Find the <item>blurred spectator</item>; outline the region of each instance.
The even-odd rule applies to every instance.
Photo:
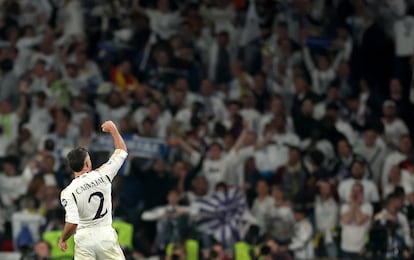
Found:
[[[139,159],[133,159],[131,167],[133,172],[134,170],[138,179],[142,182],[143,186],[143,191],[142,189],[144,208],[149,209],[165,204],[168,192],[175,186],[176,182],[169,173],[166,167],[166,162],[161,158],[156,158],[152,163],[149,170],[139,168]]]
[[[226,84],[230,82],[232,75],[230,67],[231,62],[233,57],[232,51],[230,44],[230,38],[229,34],[225,31],[220,31],[222,32],[218,33],[216,41],[212,44],[209,50],[208,65],[208,76],[211,81],[217,84]]]
[[[261,116],[258,127],[257,132],[258,136],[265,136],[264,133],[265,127],[276,117],[281,115],[285,115],[286,116],[286,120],[287,128],[288,132],[292,132],[294,128],[294,124],[292,118],[286,110],[284,99],[281,96],[277,95],[273,95],[270,97],[270,101],[269,106],[265,112]]]
[[[39,143],[39,147],[42,148],[47,145],[48,140],[52,141],[54,145],[53,146],[52,151],[57,153],[60,159],[64,149],[73,148],[78,137],[79,133],[79,129],[72,122],[72,114],[67,108],[63,108],[56,111],[55,118],[55,124],[52,132],[48,133],[41,138]]]
[[[27,85],[25,82],[21,82],[19,86],[19,94],[20,96],[19,101],[19,105],[17,109],[13,110],[12,105],[8,100],[9,99],[0,100],[0,142],[1,146],[0,151],[0,156],[5,156],[7,146],[15,140],[17,136],[18,132],[18,126],[21,120],[25,114],[27,107],[27,100],[26,95],[28,91],[27,89]]]
[[[351,176],[351,168],[357,156],[353,153],[351,145],[348,143],[346,139],[343,139],[338,141],[336,145],[337,157],[335,166],[333,170],[334,174],[335,175],[338,182],[340,182],[347,178]]]
[[[98,114],[100,119],[100,123],[110,119],[119,124],[121,121],[130,111],[129,107],[124,105],[126,101],[119,91],[113,89],[107,96],[105,102],[96,102],[96,110]]]
[[[270,208],[266,218],[266,233],[274,237],[279,245],[287,246],[290,242],[293,236],[295,220],[290,201],[283,192],[280,187],[274,186],[272,189],[272,196],[275,202],[273,207]]]
[[[326,106],[326,118],[332,121],[337,131],[345,136],[348,141],[351,145],[355,145],[357,138],[357,134],[352,127],[349,122],[343,120],[340,116],[339,106],[335,103],[331,103]]]
[[[16,249],[23,250],[32,247],[37,240],[38,242],[41,236],[40,229],[45,223],[45,218],[37,211],[35,203],[35,199],[29,196],[25,196],[20,199],[19,204],[19,211],[13,213],[11,218],[13,233],[13,240],[15,244]]]
[[[269,191],[269,186],[267,182],[265,180],[261,179],[256,182],[256,190],[257,196],[253,203],[251,210],[253,215],[257,220],[261,229],[261,233],[264,233],[266,230],[266,225],[265,220],[270,208],[274,207],[275,201],[274,203],[274,199],[270,196]]]
[[[399,141],[402,136],[408,133],[408,129],[405,123],[398,117],[395,102],[390,100],[386,100],[383,104],[383,116],[382,121],[384,125],[384,137],[387,144],[391,149],[397,149]]]
[[[165,40],[169,38],[176,33],[176,31],[181,20],[180,13],[171,9],[171,4],[169,0],[157,0],[155,8],[143,8],[140,4],[140,0],[134,0],[133,5],[134,11],[141,12],[148,16],[150,19],[150,24],[151,30],[161,38]]]
[[[179,195],[178,191],[174,190],[170,190],[167,197],[168,203],[166,206],[162,206],[143,212],[142,219],[146,221],[157,221],[157,233],[155,241],[155,248],[160,251],[165,250],[166,246],[170,243],[176,243],[182,240],[185,234],[188,227],[188,217],[189,211],[188,207],[178,206],[179,199]]]
[[[27,165],[36,153],[37,142],[36,142],[31,133],[29,126],[25,125],[21,126],[16,140],[7,147],[7,155],[11,155],[13,156],[20,157],[21,163],[23,165]]]
[[[377,248],[387,257],[392,258],[401,258],[408,259],[413,245],[409,223],[406,216],[401,211],[404,201],[397,193],[392,193],[387,197],[384,209],[374,217],[374,225],[376,224],[382,227],[385,234],[381,235],[373,236],[373,241],[377,244]],[[382,245],[386,248],[381,248]]]
[[[406,195],[408,196],[412,196],[413,190],[411,183],[407,180],[407,175],[403,178],[403,173],[399,166],[393,166],[390,171],[391,171],[389,175],[389,179],[385,186],[382,187],[382,195],[383,199],[386,199],[389,195],[393,193],[397,187],[401,187]]]
[[[23,256],[22,260],[50,260],[52,259],[50,254],[51,250],[51,247],[46,241],[40,240],[34,244],[33,248],[33,252],[26,254],[28,255]]]
[[[308,47],[304,47],[303,52],[304,60],[307,68],[310,73],[312,81],[312,89],[316,94],[321,95],[326,92],[326,90],[330,82],[336,78],[336,71],[338,68],[343,57],[344,59],[342,51],[338,52],[333,62],[331,63],[327,56],[320,54],[318,59],[316,67],[310,55],[310,51]]]
[[[53,123],[53,119],[50,114],[49,107],[49,103],[47,99],[47,96],[45,92],[38,92],[33,96],[32,101],[29,112],[29,120],[27,126],[33,136],[33,138],[38,139],[49,132],[50,127]]]
[[[318,126],[318,122],[314,119],[313,115],[314,109],[314,105],[310,99],[306,99],[302,101],[299,113],[295,115],[294,116],[293,118],[296,132],[301,139],[305,139],[309,137],[310,137],[311,132],[308,130],[311,129],[315,128]]]
[[[399,141],[399,149],[396,151],[389,153],[384,162],[383,169],[381,177],[381,181],[383,187],[388,181],[389,174],[391,169],[394,165],[397,165],[407,159],[407,155],[412,151],[412,141],[410,136],[408,135],[402,135]]]
[[[112,82],[121,93],[126,93],[132,91],[136,88],[138,84],[138,80],[133,76],[130,62],[124,58],[117,67],[111,69],[111,73],[110,77]]]
[[[395,78],[394,78],[390,80],[389,95],[389,100],[394,101],[396,108],[397,112],[396,113],[408,126],[409,122],[409,119],[412,114],[410,112],[412,109],[413,104],[409,101],[407,97],[404,97],[403,87],[402,84],[399,79]]]
[[[289,146],[289,156],[287,161],[285,165],[278,169],[276,173],[277,183],[282,187],[283,187],[287,194],[291,198],[299,198],[303,193],[307,179],[307,171],[303,162],[301,159],[301,152],[298,146]]]
[[[402,182],[405,183],[410,186],[413,187],[414,183],[414,153],[410,153],[408,156],[407,160],[401,164],[402,172]],[[409,194],[408,191],[407,194]]]
[[[336,239],[335,234],[337,233],[337,229],[339,222],[339,208],[338,204],[335,200],[331,185],[327,182],[321,180],[318,184],[319,193],[316,197],[315,202],[315,225],[316,233],[317,245],[315,249],[315,254],[319,257],[326,257],[333,258],[338,257],[338,249],[336,243]]]
[[[384,142],[378,135],[377,131],[372,128],[367,128],[363,134],[363,142],[356,145],[354,152],[363,158],[364,158],[367,163],[367,168],[369,169],[372,180],[378,185],[381,181],[381,172],[383,164],[387,150],[386,146]]]
[[[371,221],[370,220],[373,215],[373,210],[372,205],[363,201],[367,199],[363,197],[365,192],[363,184],[355,183],[352,187],[349,202],[342,205],[340,210],[341,216],[341,225],[342,229],[341,234],[341,258],[348,259],[352,259],[360,257],[363,253],[365,248],[365,238],[368,233]]]
[[[294,86],[295,90],[293,99],[292,108],[292,116],[293,116],[297,115],[300,111],[301,106],[302,102],[306,99],[308,99],[312,101],[312,103],[316,103],[319,99],[317,95],[309,88],[309,84],[304,76],[296,76],[294,79]]]
[[[197,176],[193,181],[192,189],[187,193],[187,196],[190,204],[194,202],[198,199],[200,199],[208,195],[209,187],[209,185],[207,179],[203,176]]]
[[[213,244],[209,253],[209,258],[207,259],[216,260],[228,260],[232,258],[227,254],[223,245],[219,243],[215,243],[214,246]]]
[[[233,78],[229,83],[229,93],[228,98],[231,100],[238,100],[243,97],[250,94],[252,90],[254,82],[253,83],[253,79],[243,68],[243,63],[239,60],[237,60],[231,63],[231,73]]]
[[[378,203],[380,198],[379,197],[378,189],[373,181],[364,177],[364,172],[365,162],[357,160],[352,163],[351,172],[352,176],[349,178],[341,182],[338,187],[338,191],[339,197],[342,202],[350,202],[353,198],[354,187],[355,183],[357,183],[363,186],[363,190],[364,196],[363,195],[364,202],[373,203]]]
[[[291,241],[289,245],[289,250],[293,251],[294,259],[311,259],[314,257],[313,238],[312,240],[313,229],[310,221],[306,217],[304,208],[298,208],[301,206],[297,204],[294,210],[295,224],[294,228],[295,232],[294,233]]]
[[[139,108],[135,111],[132,117],[136,124],[142,124],[144,119],[147,119],[151,121],[155,130],[155,137],[165,138],[167,135],[167,130],[172,120],[172,116],[169,110],[163,109],[159,103],[155,101],[151,101],[147,106]],[[128,111],[125,111],[124,117],[125,116]],[[140,131],[141,129],[139,126],[138,128]]]
[[[167,255],[165,259],[168,260],[183,260],[187,259],[186,251],[184,246],[182,244],[176,243],[175,242],[173,250],[172,255]]]
[[[86,148],[90,146],[95,140],[97,138],[97,134],[95,128],[95,119],[94,117],[89,115],[85,115],[81,120],[79,125],[80,129],[80,133],[79,138],[77,142],[77,146],[85,147]]]
[[[18,90],[19,80],[17,76],[13,71],[13,67],[15,66],[10,58],[0,59],[0,69],[1,73],[0,78],[0,100],[9,100],[13,108],[13,109],[17,107],[19,103],[19,94]]]
[[[4,158],[2,164],[2,171],[0,175],[0,185],[1,187],[0,192],[2,204],[8,207],[12,207],[14,203],[20,196],[26,194],[28,186],[33,176],[30,166],[27,166],[21,174],[18,168],[19,164],[19,159],[13,156],[9,156]]]

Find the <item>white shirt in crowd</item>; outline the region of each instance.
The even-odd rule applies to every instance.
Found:
[[[229,86],[229,99],[232,100],[240,100],[243,95],[243,88],[246,88],[246,91],[250,91],[253,87],[254,82],[253,81],[252,77],[246,73],[242,73],[244,74],[239,78],[234,78],[230,81]]]
[[[401,119],[397,118],[393,121],[394,122],[388,123],[384,121],[384,133],[385,137],[389,140],[390,140],[397,148],[400,141],[401,136],[405,135],[409,133],[408,129],[406,125]]]
[[[173,118],[170,112],[171,111],[166,110],[161,112],[160,113],[160,114],[154,123],[154,128],[156,132],[155,133],[157,137],[164,138],[167,136],[167,129],[170,125],[171,122]],[[133,113],[133,120],[138,124],[139,128],[142,127],[142,123],[147,116],[148,114],[148,110],[146,107],[142,107],[138,109]]]
[[[383,167],[381,178],[381,182],[382,186],[388,185],[387,184],[388,182],[391,169],[394,165],[397,165],[406,159],[406,155],[405,155],[399,151],[394,151],[386,157],[384,162]]]
[[[414,16],[405,16],[395,21],[393,26],[395,43],[395,55],[398,57],[405,57],[410,56],[414,54]]]
[[[339,222],[338,221],[338,216],[339,208],[337,203],[332,197],[328,199],[324,200],[319,196],[317,196],[315,202],[315,210],[314,208],[315,213],[316,229],[323,234],[325,244],[332,243],[333,241],[333,228],[337,227]]]
[[[248,158],[253,157],[255,152],[255,148],[252,146],[248,146],[235,151],[234,163],[233,161],[233,163],[229,168],[225,177],[227,184],[242,187],[245,182],[244,175],[245,162]]]
[[[130,109],[126,106],[121,106],[118,108],[112,108],[105,103],[100,102],[96,102],[96,109],[100,117],[101,123],[102,123],[108,120],[112,120],[114,122],[118,125],[120,124],[122,118],[123,119],[130,111]]]
[[[29,115],[28,128],[32,134],[35,139],[39,139],[48,133],[50,127],[53,122],[53,118],[51,116],[49,112],[49,108],[46,106],[41,107],[37,106],[34,101],[29,112]]]
[[[312,89],[316,94],[321,95],[325,94],[328,86],[331,82],[331,81],[335,79],[336,75],[336,70],[340,63],[343,58],[343,54],[341,50],[337,55],[330,68],[325,71],[322,71],[317,68],[311,58],[309,48],[305,47],[303,53],[304,60],[307,68],[310,74],[312,82]]]
[[[397,234],[404,238],[404,241],[407,247],[412,248],[413,244],[412,238],[411,235],[409,223],[407,218],[405,214],[398,212],[396,218],[396,222],[398,223],[398,227],[396,231]],[[383,225],[386,220],[386,215],[389,214],[386,209],[383,209],[383,210],[376,215],[375,216],[374,218],[377,222],[378,220],[382,222]]]
[[[377,187],[373,181],[367,179],[357,180],[353,178],[348,178],[340,183],[338,188],[338,192],[340,200],[345,202],[349,202],[352,189],[353,185],[357,182],[359,182],[362,184],[364,192],[364,202],[371,203],[375,202],[379,202],[379,195]]]
[[[313,229],[311,224],[309,220],[305,218],[305,219],[295,223],[294,230],[295,228],[294,235],[289,245],[289,249],[293,251],[295,259],[314,259],[314,251],[312,235],[313,235]]]
[[[64,5],[61,13],[61,20],[63,23],[63,27],[64,37],[67,39],[72,36],[83,36],[85,31],[84,28],[84,19],[83,12],[81,4],[81,1],[77,0],[71,0]]]
[[[356,140],[357,140],[358,136],[349,123],[339,118],[335,124],[336,129],[345,136],[351,145],[355,144]]]
[[[382,199],[386,199],[389,194],[393,193],[396,187],[400,187],[404,189],[404,194],[407,195],[413,193],[414,189],[414,178],[407,171],[403,170],[401,172],[401,177],[399,183],[396,185],[392,184],[389,180],[382,188]]]
[[[277,134],[272,137],[276,144],[271,144],[255,152],[255,160],[258,171],[272,171],[276,169],[285,164],[288,159],[289,147],[285,144],[299,145],[299,139],[296,134],[290,133],[286,133],[282,134]]]
[[[16,241],[18,237],[20,232],[24,226],[27,226],[29,230],[33,240],[35,242],[39,241],[41,237],[40,234],[40,229],[46,222],[45,218],[40,214],[36,212],[30,212],[26,210],[21,210],[23,211],[16,212],[12,214],[12,220],[11,218],[13,235],[13,241],[17,242]]]
[[[149,18],[150,22],[151,31],[155,33],[164,40],[168,40],[171,36],[175,35],[182,19],[181,19],[180,15],[178,11],[174,12],[168,12],[164,13],[156,9],[151,9],[147,8],[145,11]]]
[[[3,205],[7,207],[12,206],[15,201],[22,195],[26,194],[28,186],[32,179],[33,175],[32,171],[31,171],[29,166],[27,166],[21,175],[12,176],[8,176],[0,172],[0,191],[1,201]]]
[[[275,117],[273,113],[269,112],[260,116],[260,117],[258,120],[258,127],[257,132],[256,132],[259,137],[262,137],[263,135],[264,130],[267,124],[271,122]],[[286,131],[290,133],[294,133],[295,132],[293,120],[291,116],[290,115],[286,115]]]
[[[256,109],[249,108],[245,108],[240,110],[240,114],[243,118],[243,119],[247,121],[249,127],[249,131],[250,130],[254,132],[257,133],[258,129],[259,121],[261,115],[260,114]]]
[[[414,174],[412,174],[408,171],[404,169],[405,170],[401,170],[401,182],[404,183],[403,189],[405,187],[407,187],[408,191],[414,192]],[[408,194],[407,192],[406,194]]]
[[[355,223],[347,224],[341,222],[342,229],[341,238],[341,249],[347,252],[360,253],[366,242],[366,237],[370,227],[371,222],[372,221],[368,220],[360,226]],[[373,214],[373,208],[371,204],[367,203],[363,203],[360,207],[360,211],[365,215],[371,218]],[[350,210],[350,204],[345,204],[341,206],[341,216]]]
[[[252,206],[251,211],[254,216],[257,220],[262,233],[266,231],[266,218],[269,213],[270,209],[274,207],[275,203],[275,202],[274,198],[269,195],[262,200],[258,199],[260,198],[255,198],[255,199]]]
[[[61,193],[61,203],[66,211],[66,216],[65,221],[74,224],[78,224],[77,229],[81,229],[98,226],[110,226],[112,223],[112,194],[111,196],[112,187],[111,182],[127,157],[128,153],[123,150],[117,149],[108,161],[99,168],[90,172],[84,174],[74,179]]]
[[[357,144],[354,150],[355,154],[357,154],[365,159],[369,166],[373,176],[372,177],[375,183],[380,183],[381,179],[381,175],[383,167],[385,157],[387,153],[387,148],[384,141],[378,137],[376,141],[372,147],[368,147],[365,142],[361,142]]]
[[[227,182],[227,178],[230,172],[235,172],[231,169],[234,169],[239,161],[239,158],[236,150],[232,150],[227,154],[222,154],[221,158],[217,159],[218,160],[213,160],[209,158],[205,158],[202,165],[201,173],[207,180],[209,184],[209,190],[210,192],[214,191],[217,184],[221,182]],[[193,156],[198,158],[201,156],[197,152],[193,152]]]

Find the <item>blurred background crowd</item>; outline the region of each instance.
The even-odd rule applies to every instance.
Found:
[[[129,260],[156,255],[172,259],[264,259],[363,258],[410,259],[413,252],[414,204],[414,156],[412,142],[414,130],[414,0],[123,0],[0,0],[0,249],[2,256],[21,255],[23,259],[62,259],[71,256],[56,249],[56,237],[64,222],[64,211],[59,201],[59,193],[74,178],[64,159],[69,149],[80,146],[90,149],[95,168],[104,162],[113,146],[100,131],[100,123],[112,119],[119,127],[129,146],[129,158],[113,184],[114,218],[121,243]]]

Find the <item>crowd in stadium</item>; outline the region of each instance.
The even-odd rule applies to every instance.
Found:
[[[60,252],[55,235],[62,230],[65,218],[59,195],[74,177],[65,160],[67,152],[78,146],[89,148],[95,168],[105,161],[113,146],[101,131],[100,126],[105,120],[113,120],[126,138],[130,156],[113,183],[113,219],[128,260],[160,255],[168,259],[241,259],[299,259],[328,258],[355,259],[362,258],[411,259],[414,252],[414,151],[412,142],[414,128],[414,0],[122,0],[0,0],[0,255],[8,253],[21,255],[23,259],[71,259],[70,252]]]

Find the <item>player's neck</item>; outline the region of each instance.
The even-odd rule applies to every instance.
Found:
[[[88,172],[86,169],[84,170],[83,170],[79,172],[75,172],[74,174],[75,178],[77,178]]]

